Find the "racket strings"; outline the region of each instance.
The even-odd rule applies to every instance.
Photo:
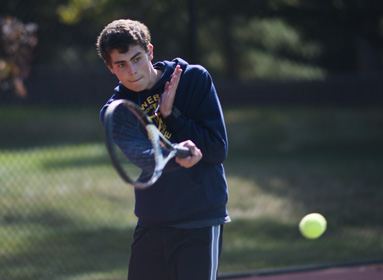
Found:
[[[121,153],[120,158],[121,165],[125,168],[127,173],[134,177],[133,180],[136,181],[145,182],[151,179],[155,170],[156,162],[155,153],[151,142],[148,137],[145,127],[137,117],[128,109],[123,106],[121,106],[114,111],[112,132],[115,144],[117,145]]]
[[[141,109],[138,105],[130,101],[121,99],[112,102],[105,112],[106,140],[107,147],[114,167],[125,182],[132,184],[138,189],[144,189],[154,184],[163,173],[179,167],[175,164],[165,170],[164,169],[172,158],[176,156],[183,157],[190,156],[190,152],[187,148],[182,149],[174,145],[161,133],[153,122]]]

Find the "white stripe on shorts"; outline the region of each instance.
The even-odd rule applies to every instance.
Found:
[[[211,253],[211,265],[210,280],[216,280],[217,278],[217,274],[219,259],[219,246],[220,234],[221,226],[219,225],[214,225],[216,226],[212,226],[212,234]]]

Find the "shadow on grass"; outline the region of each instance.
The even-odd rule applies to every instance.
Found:
[[[222,269],[220,273],[239,272],[261,269],[269,269],[304,266],[311,265],[319,265],[355,261],[367,261],[375,259],[382,259],[382,255],[380,247],[381,238],[372,238],[368,241],[363,240],[358,236],[348,235],[338,231],[332,224],[329,230],[321,237],[315,240],[309,240],[302,237],[296,224],[289,224],[271,219],[262,218],[253,220],[247,219],[236,219],[232,223],[225,226],[224,235],[224,242],[220,265]]]
[[[105,155],[98,155],[96,156],[92,155],[88,155],[83,157],[71,158],[66,159],[59,157],[49,159],[45,159],[42,165],[44,169],[49,170],[57,170],[65,168],[87,168],[91,167],[100,166],[111,165],[110,159],[105,151]]]
[[[255,183],[263,192],[276,197],[287,199],[303,207],[300,211],[313,212],[319,212],[332,218],[328,222],[343,226],[366,226],[383,228],[381,204],[383,200],[383,193],[381,189],[383,182],[383,175],[381,171],[383,164],[383,156],[369,157],[352,156],[342,157],[338,154],[323,154],[319,157],[307,154],[301,157],[291,157],[243,159],[242,161],[233,163],[229,161],[226,165],[227,176],[235,175]]]
[[[132,240],[133,228],[120,229],[110,228],[102,228],[91,230],[81,230],[81,226],[77,225],[72,225],[71,227],[58,229],[53,228],[43,235],[32,235],[24,238],[20,250],[10,256],[6,256],[1,262],[3,266],[0,274],[2,279],[24,280],[25,279],[73,279],[93,279],[89,275],[96,274],[100,274],[104,275],[102,279],[125,279],[127,272],[130,248]],[[58,216],[55,220],[61,220]],[[115,274],[119,271],[120,275]]]
[[[0,132],[7,137],[0,137],[0,146],[2,149],[13,150],[25,149],[25,147],[31,148],[48,147],[60,145],[80,144],[86,142],[102,141],[104,138],[104,132],[99,117],[99,108],[51,108],[27,106],[28,107],[6,107],[2,106],[0,112],[0,116],[8,121],[0,123]]]

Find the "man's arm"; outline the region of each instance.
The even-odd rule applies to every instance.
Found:
[[[176,118],[164,118],[165,122],[174,135],[176,142],[180,142],[190,140],[200,149],[203,155],[202,161],[213,164],[218,164],[223,162],[227,155],[227,137],[222,110],[215,88],[210,75],[203,67],[193,67],[189,69],[186,68],[179,83],[173,104],[182,113]]]

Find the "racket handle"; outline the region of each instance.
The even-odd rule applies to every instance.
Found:
[[[191,153],[189,149],[185,147],[181,147],[177,146],[176,149],[177,153],[176,151],[176,157],[185,158],[191,156]]]

